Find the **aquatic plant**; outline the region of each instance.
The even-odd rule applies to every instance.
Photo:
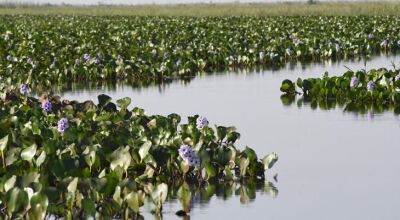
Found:
[[[118,99],[115,104],[108,95],[99,95],[97,105],[90,101],[81,102],[64,100],[57,96],[48,95],[39,99],[20,94],[19,88],[0,83],[0,144],[1,161],[0,172],[0,214],[5,218],[43,218],[48,214],[68,218],[87,218],[99,215],[105,217],[138,215],[146,199],[152,202],[154,215],[161,215],[164,202],[174,191],[175,185],[180,188],[184,181],[199,186],[221,182],[231,183],[236,182],[244,185],[248,181],[259,181],[265,179],[265,171],[271,168],[279,158],[274,152],[260,159],[253,149],[247,147],[242,150],[236,147],[236,141],[241,137],[234,127],[214,126],[203,126],[201,130],[197,129],[198,116],[189,117],[187,124],[181,124],[181,117],[175,113],[165,116],[145,114],[143,109],[138,108],[128,109],[131,103],[129,98]],[[181,188],[179,198],[183,201],[188,201]]]
[[[50,87],[54,84],[87,81],[97,82],[107,80],[154,81],[172,78],[184,78],[205,71],[212,72],[229,68],[245,68],[257,65],[279,66],[292,61],[316,61],[335,59],[347,59],[357,57],[367,57],[373,54],[395,52],[400,49],[398,30],[394,27],[400,26],[400,18],[391,16],[357,16],[341,17],[319,16],[295,17],[212,17],[150,17],[116,16],[104,17],[100,20],[91,16],[39,16],[19,15],[17,20],[14,16],[0,16],[1,22],[0,29],[7,30],[1,35],[5,40],[0,42],[0,78],[22,84],[21,79],[28,79],[31,87]]]
[[[300,93],[306,100],[327,101],[331,101],[340,102],[345,104],[358,105],[370,104],[387,105],[391,105],[400,107],[400,82],[398,77],[400,70],[396,69],[390,70],[383,68],[378,69],[372,69],[367,72],[363,70],[361,71],[347,71],[341,76],[335,76],[319,78],[298,79],[295,83],[288,79],[287,79],[282,82],[281,91],[287,96],[294,96]],[[302,91],[297,91],[298,88]]]

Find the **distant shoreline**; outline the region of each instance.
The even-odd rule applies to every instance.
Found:
[[[310,4],[306,2],[285,2],[283,3],[205,3],[181,4],[154,4],[132,5],[79,5],[21,4],[0,4],[0,15],[16,15],[20,14],[41,15],[97,15],[102,16],[115,15],[138,16],[301,16],[312,15],[316,16],[321,15],[333,16],[378,15],[389,15],[400,16],[400,2],[321,2],[314,4]]]

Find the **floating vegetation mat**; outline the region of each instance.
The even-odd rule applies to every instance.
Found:
[[[149,200],[154,203],[154,215],[162,215],[162,205],[168,196],[176,195],[182,202],[183,208],[178,214],[187,214],[191,195],[190,185],[200,188],[214,184],[238,184],[244,187],[247,183],[265,182],[264,170],[270,169],[279,157],[274,153],[261,158],[249,146],[240,151],[234,143],[241,137],[234,127],[210,126],[207,118],[198,116],[189,117],[187,124],[182,124],[180,116],[174,113],[167,116],[153,115],[146,115],[142,108],[127,109],[131,102],[130,98],[123,98],[113,103],[108,95],[99,95],[97,105],[90,101],[82,102],[63,100],[58,96],[43,96],[38,99],[29,96],[30,89],[27,84],[16,87],[6,86],[1,87],[0,108],[0,215],[6,219],[24,218],[41,219],[49,214],[70,219],[99,216],[108,217],[137,216],[145,201]],[[274,186],[267,191],[275,193]]]

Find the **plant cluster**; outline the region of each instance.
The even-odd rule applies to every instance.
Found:
[[[137,215],[146,198],[150,198],[154,205],[154,212],[159,215],[162,211],[162,206],[171,190],[171,186],[181,185],[185,182],[191,182],[200,186],[221,181],[225,182],[263,180],[265,171],[273,166],[278,157],[274,152],[260,159],[250,147],[241,150],[237,149],[235,142],[241,137],[234,127],[217,126],[213,129],[206,118],[197,116],[189,117],[187,124],[182,124],[180,115],[174,114],[165,116],[145,114],[142,108],[127,109],[131,102],[130,98],[124,98],[112,103],[110,96],[99,95],[97,105],[90,101],[82,102],[63,100],[58,96],[44,96],[39,99],[29,96],[29,86],[24,84],[19,87],[4,85],[0,86],[0,149],[1,156],[0,175],[0,214],[7,219],[16,218],[42,219],[48,213],[58,216],[64,216],[69,219],[87,217],[96,215],[107,216],[124,216]],[[185,188],[177,192],[179,196],[187,200],[182,194],[188,193]]]
[[[36,87],[68,82],[114,80],[121,79],[135,81],[144,81],[193,76],[198,72],[223,70],[229,67],[249,67],[257,65],[280,65],[288,61],[314,61],[330,59],[344,59],[375,54],[379,52],[394,52],[400,48],[400,18],[391,16],[360,16],[344,17],[338,16],[252,17],[235,16],[229,17],[146,17],[124,16],[105,16],[100,18],[89,16],[40,16],[24,15],[6,16],[2,15],[0,26],[0,78],[10,81],[29,84]]]
[[[323,106],[335,104],[346,105],[351,109],[366,109],[362,106],[379,106],[386,109],[394,106],[397,110],[400,106],[400,70],[396,69],[390,70],[384,68],[372,69],[368,72],[364,70],[358,71],[347,71],[341,76],[335,76],[329,77],[327,72],[320,78],[316,78],[300,79],[299,77],[295,83],[288,79],[283,81],[280,90],[285,93],[282,97],[283,103],[291,103],[295,95],[302,94],[304,100],[311,102],[314,107],[319,103]],[[302,90],[299,93],[296,88]]]

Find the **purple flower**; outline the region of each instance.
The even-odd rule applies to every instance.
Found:
[[[95,59],[94,62],[94,64],[99,64],[101,62],[100,59]]]
[[[396,81],[400,80],[400,74],[397,74],[395,77],[395,81]]]
[[[264,59],[265,55],[265,53],[264,52],[260,52],[259,55],[259,59],[262,60]]]
[[[64,134],[64,132],[69,126],[68,119],[66,118],[61,118],[58,122],[57,130],[62,134]]]
[[[294,39],[293,42],[295,46],[297,46],[302,42],[298,39]]]
[[[165,60],[169,58],[169,54],[168,53],[164,53],[163,58]]]
[[[375,88],[375,83],[373,81],[369,81],[367,85],[367,90],[369,91],[373,91]]]
[[[371,32],[368,36],[369,39],[373,39],[374,37],[374,36]]]
[[[86,62],[89,62],[91,58],[92,57],[88,54],[84,54],[84,58]]]
[[[6,57],[7,61],[11,62],[15,61],[14,60],[13,56],[9,55]]]
[[[189,166],[196,166],[200,164],[200,161],[198,157],[195,153],[191,148],[189,145],[183,144],[178,151],[181,158],[189,164]]]
[[[357,87],[358,87],[359,83],[359,81],[357,77],[352,77],[350,83],[350,87],[354,88]]]
[[[196,124],[197,129],[201,129],[209,123],[206,117],[199,116],[197,119]]]
[[[380,45],[383,46],[387,46],[388,44],[388,39],[386,38],[384,38],[381,43]]]
[[[75,65],[80,65],[81,63],[80,59],[76,59],[75,61]]]
[[[46,112],[50,112],[52,108],[52,106],[51,102],[47,99],[43,101],[41,105],[42,109]]]
[[[99,59],[102,59],[103,58],[103,54],[100,52],[98,52],[97,55]]]
[[[28,90],[28,85],[26,84],[22,84],[20,89],[20,93],[25,96],[27,94]]]

